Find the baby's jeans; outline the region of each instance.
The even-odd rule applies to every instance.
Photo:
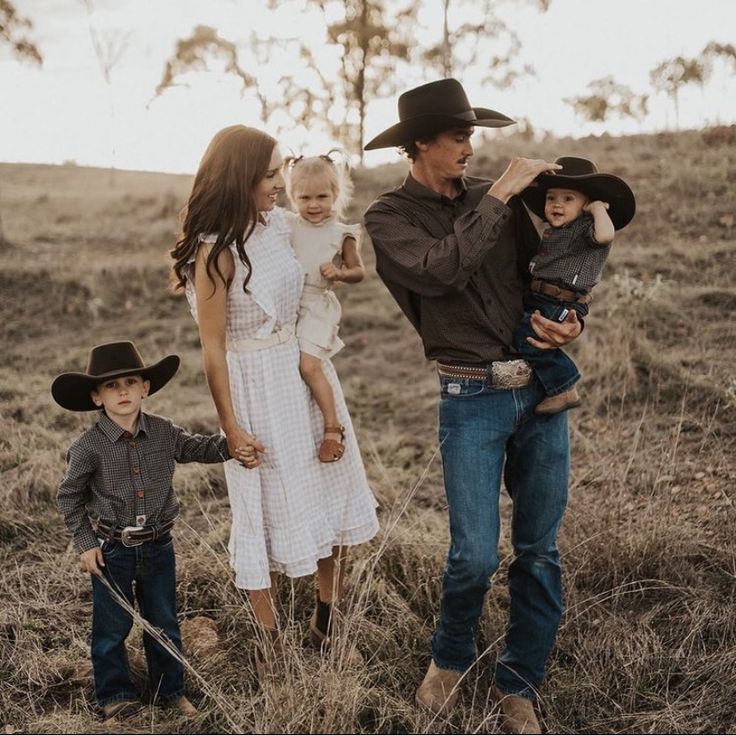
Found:
[[[531,314],[537,309],[545,317],[554,321],[563,321],[565,310],[575,310],[581,318],[588,314],[587,304],[563,301],[535,292],[526,292],[524,298],[524,314],[513,335],[513,346],[517,353],[530,363],[547,396],[559,394],[571,388],[581,377],[573,360],[561,349],[538,349],[526,341],[527,337],[539,338],[532,328],[530,321]]]

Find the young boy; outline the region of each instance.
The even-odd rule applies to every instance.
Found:
[[[171,354],[152,366],[146,366],[132,341],[102,344],[91,350],[86,373],[64,373],[54,380],[51,390],[54,400],[65,409],[76,411],[101,410],[97,421],[72,444],[67,454],[67,471],[58,491],[57,502],[80,553],[82,571],[92,574],[93,608],[91,652],[97,701],[106,718],[132,715],[142,707],[130,673],[124,644],[134,621],[112,597],[101,579],[105,579],[133,605],[134,587],[141,615],[181,650],[175,591],[175,556],[170,532],[179,509],[171,483],[176,462],[222,462],[230,459],[225,436],[190,434],[164,418],[140,411],[143,400],[163,387],[177,372],[180,357]],[[190,718],[197,711],[184,695],[183,666],[147,633],[143,635],[152,691],[159,702],[172,706]],[[99,518],[94,529],[90,516]]]
[[[513,335],[513,345],[517,352],[530,363],[547,395],[534,409],[537,414],[555,414],[580,405],[579,395],[574,385],[581,378],[574,361],[560,349],[539,349],[527,339],[538,339],[530,325],[530,315],[537,310],[547,318],[562,322],[573,308],[581,318],[587,315],[592,298],[590,291],[599,281],[616,231],[626,226],[635,214],[634,194],[624,180],[609,174],[599,173],[595,164],[587,159],[574,157],[560,157],[554,162],[562,166],[557,172],[538,175],[535,185],[523,190],[521,197],[534,214],[545,220],[549,226],[543,233],[537,254],[529,266],[532,277],[529,289],[524,296],[524,315]]]

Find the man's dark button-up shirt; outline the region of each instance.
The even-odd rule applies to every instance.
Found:
[[[171,484],[176,462],[218,463],[230,459],[225,436],[191,434],[161,416],[141,413],[135,435],[129,433],[102,412],[98,421],[74,442],[67,453],[67,471],[57,493],[58,504],[79,551],[84,552],[98,545],[90,515],[111,526],[135,526],[145,516],[144,524],[160,524],[174,518],[178,512],[178,504]]]
[[[426,357],[446,362],[481,363],[509,357],[512,334],[523,313],[523,291],[528,279],[528,265],[537,248],[539,236],[521,200],[514,196],[507,205],[487,194],[492,181],[469,177],[458,180],[462,192],[452,200],[423,186],[409,174],[401,187],[380,196],[365,212],[365,226],[375,248],[377,272],[422,338]]]

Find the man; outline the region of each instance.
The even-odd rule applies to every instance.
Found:
[[[417,694],[417,702],[436,713],[449,711],[457,701],[459,683],[477,657],[475,638],[484,598],[498,565],[499,499],[501,476],[513,501],[512,535],[515,557],[509,569],[510,619],[503,650],[497,659],[493,694],[500,704],[504,727],[511,732],[541,732],[533,705],[559,625],[562,608],[561,570],[556,538],[566,505],[569,468],[569,448],[566,412],[542,417],[533,412],[543,393],[528,364],[511,353],[511,336],[523,312],[522,297],[530,259],[537,249],[538,235],[518,195],[540,174],[560,167],[542,160],[514,159],[496,183],[464,175],[473,150],[470,139],[475,127],[498,127],[514,124],[510,118],[487,108],[472,108],[460,83],[448,78],[413,88],[399,97],[399,122],[366,144],[366,149],[400,146],[410,160],[410,172],[401,187],[378,197],[365,212],[365,225],[374,245],[378,273],[423,340],[426,357],[437,361],[441,390],[439,434],[450,525],[451,543],[444,575],[440,619],[432,640],[432,661]],[[553,350],[577,337],[582,327],[572,309],[564,323],[556,323],[534,314],[535,346]]]

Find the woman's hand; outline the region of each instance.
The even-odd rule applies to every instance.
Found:
[[[601,200],[594,200],[590,201],[583,206],[583,211],[587,213],[593,213],[597,209],[602,207],[605,211],[609,209],[609,203]]]
[[[104,557],[101,548],[98,546],[80,554],[80,567],[83,572],[92,574],[101,577],[102,575],[101,567],[105,567]]]
[[[260,455],[266,451],[265,447],[255,437],[237,425],[225,430],[229,453],[235,459],[248,469],[253,469],[262,463],[262,458]]]
[[[540,349],[556,349],[568,343],[577,338],[582,330],[582,326],[574,309],[570,309],[564,321],[558,322],[545,318],[538,310],[531,315],[531,326],[540,339],[527,338],[528,343]]]

